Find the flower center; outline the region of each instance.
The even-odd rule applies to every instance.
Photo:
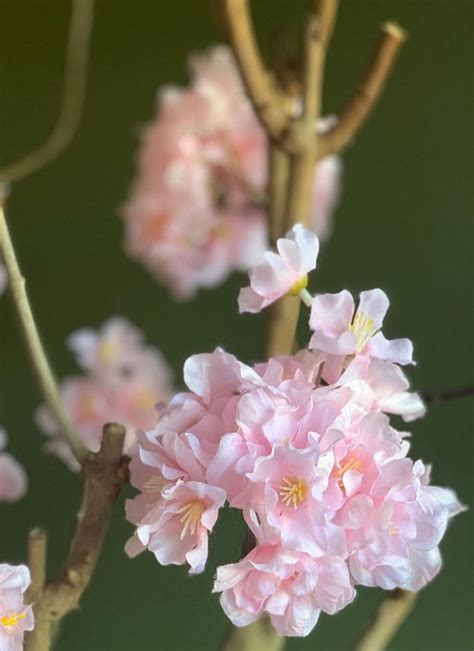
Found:
[[[0,622],[3,626],[7,628],[11,628],[17,625],[20,620],[25,618],[25,614],[23,613],[20,613],[16,614],[12,614],[0,617]]]
[[[389,527],[388,531],[391,537],[392,536],[397,536],[399,533],[399,531],[398,527],[394,526],[390,526],[392,527]]]
[[[195,534],[200,523],[201,517],[205,507],[201,500],[192,500],[176,512],[183,514],[179,521],[183,525],[181,533],[181,540],[185,537],[188,532],[192,535]]]
[[[306,274],[301,278],[292,286],[288,292],[288,294],[294,296],[298,296],[302,290],[306,288],[308,283],[308,275]]]
[[[104,342],[99,349],[99,356],[100,362],[104,364],[108,364],[114,362],[118,358],[119,352],[119,348],[117,344],[113,342]]]
[[[363,466],[362,462],[354,457],[350,457],[340,465],[338,469],[335,474],[335,476],[341,489],[344,490],[343,476],[346,472],[351,470],[360,471]]]
[[[305,481],[292,478],[283,478],[283,482],[279,487],[279,495],[283,504],[287,506],[291,506],[295,509],[306,499],[308,491],[308,487]]]
[[[356,340],[356,352],[360,354],[372,337],[377,331],[373,320],[367,314],[357,311],[352,322],[349,326],[349,331],[352,332]]]

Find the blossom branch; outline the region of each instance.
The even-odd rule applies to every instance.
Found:
[[[222,7],[230,41],[246,88],[257,115],[266,131],[272,139],[279,140],[288,123],[288,119],[281,100],[281,92],[277,89],[269,72],[264,65],[255,36],[247,0],[222,0]]]
[[[122,456],[125,428],[120,424],[111,423],[104,425],[102,442],[100,450],[97,454],[89,454],[84,464],[85,480],[82,506],[78,522],[66,560],[64,568],[59,577],[39,588],[39,570],[36,579],[33,572],[33,580],[36,587],[34,607],[36,621],[35,628],[29,635],[26,642],[26,651],[50,651],[52,627],[67,614],[78,607],[81,598],[90,581],[96,566],[111,519],[113,507],[119,492],[128,477],[128,460]],[[39,545],[33,544],[35,537],[31,532],[29,541],[30,559],[34,564],[34,568],[38,568],[40,556]]]
[[[52,132],[43,144],[20,160],[0,169],[0,181],[4,183],[11,183],[27,176],[51,162],[67,147],[73,138],[78,126],[82,113],[84,103],[90,42],[94,12],[94,0],[72,0],[72,5],[65,68],[63,94],[58,119]]]
[[[377,610],[367,629],[354,647],[354,651],[383,651],[391,641],[402,624],[413,608],[417,597],[417,593],[400,589],[396,589],[388,593]]]
[[[317,155],[318,159],[340,151],[351,141],[360,129],[370,114],[384,87],[393,67],[401,46],[407,38],[406,32],[397,24],[393,22],[385,22],[381,28],[381,37],[374,57],[361,83],[343,111],[337,124],[327,133],[320,136],[320,146]]]
[[[74,429],[60,398],[57,382],[49,362],[36,325],[27,293],[25,279],[21,272],[9,231],[3,207],[0,202],[0,246],[8,276],[11,294],[32,367],[34,371],[44,398],[51,412],[55,417],[60,426],[61,434],[69,444],[78,462],[82,463],[86,457],[87,451]]]
[[[27,594],[29,601],[34,603],[43,590],[46,579],[46,567],[47,537],[46,533],[43,529],[37,528],[30,531],[28,538],[28,564],[31,575],[31,583]]]
[[[443,391],[425,392],[422,395],[423,401],[429,405],[441,403],[447,401],[464,397],[468,397],[474,395],[474,385],[469,385],[456,389],[452,389]]]

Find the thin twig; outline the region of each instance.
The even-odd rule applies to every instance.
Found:
[[[84,465],[85,479],[82,508],[76,528],[63,570],[58,578],[46,584],[41,592],[37,593],[34,604],[35,618],[35,629],[27,636],[25,651],[50,651],[51,636],[55,624],[71,611],[78,608],[80,600],[92,577],[109,527],[114,504],[121,488],[127,478],[127,459],[122,456],[125,429],[122,425],[111,423],[104,425],[101,449],[97,454],[90,454]]]
[[[46,579],[46,562],[47,540],[47,533],[42,529],[36,528],[31,530],[28,536],[28,565],[31,575],[31,583],[28,589],[27,597],[29,601],[34,603],[43,590]]]
[[[0,246],[8,276],[10,291],[32,367],[36,376],[44,398],[51,412],[59,424],[61,433],[69,444],[78,462],[82,463],[87,455],[87,451],[77,434],[61,401],[57,383],[38,332],[26,290],[26,284],[18,263],[6,220],[3,206],[0,200]]]
[[[474,384],[459,388],[441,391],[431,391],[423,392],[422,395],[423,401],[428,405],[436,404],[455,399],[472,396],[474,395]]]
[[[275,84],[269,72],[264,65],[255,36],[247,0],[222,0],[222,9],[230,40],[244,83],[257,115],[266,131],[272,139],[279,140],[288,123],[288,117],[284,109],[284,102],[282,102],[282,92],[276,88]]]
[[[0,169],[0,182],[8,184],[19,180],[31,174],[49,163],[59,155],[69,144],[74,136],[81,118],[84,103],[87,74],[88,60],[94,12],[94,0],[72,0],[72,4],[65,67],[63,92],[58,119],[50,135],[44,143],[21,159]]]
[[[272,142],[269,147],[269,177],[268,198],[270,239],[274,246],[277,240],[285,234],[285,212],[288,182],[289,176],[289,157],[287,153],[277,145]]]
[[[381,28],[381,37],[374,57],[361,83],[340,116],[338,123],[328,132],[320,136],[320,146],[317,155],[319,159],[342,150],[354,137],[360,129],[369,115],[381,93],[390,74],[401,46],[407,37],[406,32],[397,24],[393,22],[385,22]]]
[[[357,644],[353,647],[353,651],[384,651],[399,629],[401,625],[413,608],[417,597],[417,593],[396,589],[387,594],[378,608],[366,631],[362,635]]]

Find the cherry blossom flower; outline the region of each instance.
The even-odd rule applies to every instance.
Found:
[[[158,420],[157,406],[171,398],[171,372],[162,355],[157,349],[145,345],[140,331],[123,318],[113,317],[106,322],[99,332],[87,328],[72,334],[67,340],[85,374],[64,379],[60,387],[61,397],[71,420],[88,449],[97,453],[100,446],[102,427],[106,422],[115,421],[121,422],[126,428],[125,450],[129,451],[136,441],[136,429],[150,429]],[[79,467],[68,446],[58,435],[58,425],[45,406],[41,406],[36,415],[37,424],[50,439],[46,449],[56,454],[74,471]]]
[[[282,548],[265,546],[253,549],[244,559],[237,563],[219,567],[213,591],[222,592],[221,604],[225,612],[235,626],[245,626],[251,623],[264,613],[269,615],[273,626],[280,635],[289,636],[307,636],[317,623],[321,610],[333,615],[354,600],[356,593],[351,583],[346,564],[343,559],[333,556],[315,559],[304,553],[286,551]]]
[[[34,630],[34,615],[31,605],[24,605],[23,596],[31,582],[30,573],[27,567],[23,565],[15,566],[0,563],[0,649],[7,651],[22,651],[24,632]]]
[[[27,475],[22,465],[10,454],[3,451],[7,443],[7,436],[3,428],[0,428],[0,501],[14,502],[22,498],[26,492],[27,488]]]
[[[409,391],[409,382],[397,364],[369,353],[369,339],[360,350],[342,356],[323,349],[307,349],[250,366],[221,349],[190,357],[183,366],[187,390],[175,396],[162,411],[157,425],[139,435],[130,466],[131,482],[140,492],[126,504],[127,516],[136,531],[125,547],[130,557],[149,549],[161,564],[189,564],[191,574],[203,570],[208,557],[208,536],[224,503],[240,511],[257,544],[244,559],[217,569],[215,592],[221,592],[221,607],[236,626],[248,625],[265,612],[281,635],[307,635],[316,623],[321,611],[334,614],[354,599],[356,584],[418,590],[436,575],[441,565],[438,545],[452,517],[464,509],[452,491],[429,484],[429,473],[422,462],[409,459],[409,433],[395,430],[388,417],[394,412],[409,421],[424,414],[424,405],[417,395]],[[334,382],[324,379],[326,367],[334,356],[345,360]],[[368,304],[379,301],[378,326],[384,313],[384,293],[370,292]],[[352,349],[357,340],[344,321]],[[354,310],[346,317],[350,326]]]
[[[192,78],[190,86],[184,89],[167,87],[160,92],[155,121],[144,130],[137,163],[137,175],[128,201],[122,212],[125,222],[125,246],[127,253],[139,261],[180,300],[190,299],[199,288],[219,285],[234,270],[246,271],[260,259],[267,245],[266,185],[267,181],[267,139],[247,97],[230,49],[218,45],[204,55],[192,56],[190,64]],[[329,157],[315,167],[315,187],[312,225],[317,233],[325,236],[330,233],[332,214],[338,199],[341,163],[336,157]]]
[[[287,234],[285,238],[280,238],[277,242],[277,254],[268,250],[264,255],[264,261],[252,268],[249,273],[251,286],[241,289],[239,297],[239,306],[240,312],[258,312],[286,294],[299,295],[306,287],[308,280],[308,273],[316,268],[316,262],[319,250],[319,242],[314,233],[305,228],[300,224],[296,224]]]

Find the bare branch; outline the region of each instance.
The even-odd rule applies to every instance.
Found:
[[[269,72],[264,65],[255,36],[247,0],[222,0],[222,8],[229,35],[230,41],[240,69],[242,78],[257,115],[268,134],[272,139],[279,140],[288,123],[288,117],[285,110],[281,92],[276,88]]]
[[[353,647],[353,651],[384,651],[399,629],[402,624],[413,608],[417,597],[418,593],[397,589],[388,593],[381,603],[367,629],[363,634],[357,644]]]
[[[3,207],[0,197],[0,246],[8,276],[11,294],[32,367],[34,371],[45,401],[60,426],[61,434],[69,444],[77,460],[82,463],[87,455],[87,451],[77,434],[61,401],[56,380],[37,329],[26,290],[26,283],[19,267],[14,248],[10,235]]]
[[[89,51],[94,12],[94,0],[72,0],[72,6],[65,66],[63,93],[60,110],[57,122],[52,132],[43,144],[20,160],[0,169],[0,182],[5,183],[11,183],[19,180],[31,174],[54,160],[69,144],[74,136],[81,118],[84,103]]]
[[[49,651],[51,644],[51,635],[54,624],[74,609],[78,608],[80,600],[92,577],[109,527],[114,504],[120,490],[128,476],[127,459],[122,456],[125,429],[122,425],[112,423],[104,425],[101,449],[97,454],[90,454],[84,463],[85,479],[83,501],[79,518],[66,561],[64,569],[58,578],[46,584],[41,592],[37,593],[34,604],[35,618],[35,629],[27,636],[25,651]]]
[[[469,385],[461,388],[441,391],[431,391],[423,392],[422,395],[423,401],[428,405],[436,404],[451,400],[474,395],[474,385]]]
[[[30,531],[28,538],[28,565],[31,575],[31,582],[27,596],[30,602],[34,602],[41,593],[44,587],[46,579],[46,566],[47,534],[43,529],[37,528]]]
[[[381,93],[393,67],[400,48],[407,36],[405,31],[394,22],[387,22],[382,25],[381,37],[373,60],[360,85],[342,113],[338,122],[333,129],[319,138],[320,146],[317,155],[319,159],[343,149],[352,139],[360,129],[369,115]]]

